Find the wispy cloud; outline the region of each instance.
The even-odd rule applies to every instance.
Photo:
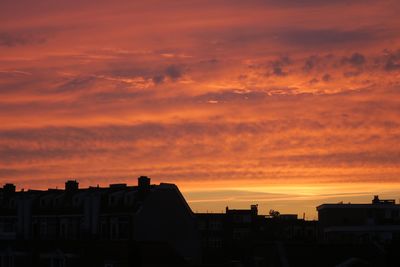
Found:
[[[39,3],[4,0],[0,13],[0,181],[13,181],[25,187],[57,184],[67,176],[81,177],[81,184],[108,183],[114,179],[130,181],[131,175],[142,174],[153,176],[158,181],[178,182],[187,191],[195,189],[207,190],[218,184],[224,199],[247,205],[254,195],[265,202],[281,198],[267,190],[257,193],[229,191],[228,185],[303,184],[387,184],[399,182],[400,100],[399,4],[395,1],[334,1],[307,0],[297,1],[225,1],[159,1],[143,2],[122,0],[117,2],[85,0],[80,2],[44,0]],[[191,193],[189,200],[206,205],[207,193],[201,196]],[[211,192],[207,198],[213,200],[216,196]],[[299,200],[293,192],[287,194]],[[336,194],[346,193],[337,188]],[[318,197],[329,197],[319,192]],[[288,198],[286,204],[294,204]]]

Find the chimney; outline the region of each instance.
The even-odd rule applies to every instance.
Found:
[[[8,183],[4,185],[3,188],[3,189],[6,194],[10,194],[15,193],[16,189],[16,186],[15,185],[11,183]]]
[[[68,192],[74,192],[78,190],[79,188],[79,183],[75,180],[68,180],[65,184],[65,191]]]
[[[255,204],[251,205],[251,210],[254,215],[258,215],[258,204]]]
[[[150,178],[149,178],[146,176],[140,176],[138,179],[138,184],[139,190],[146,190],[150,188]]]

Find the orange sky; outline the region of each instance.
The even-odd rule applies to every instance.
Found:
[[[0,5],[0,182],[13,182],[20,188],[41,188],[61,186],[66,178],[77,178],[83,186],[121,182],[135,183],[136,176],[149,175],[156,182],[176,182],[195,211],[221,211],[225,206],[246,207],[252,203],[259,203],[263,213],[272,208],[287,212],[315,214],[315,205],[329,201],[369,201],[372,194],[380,193],[385,197],[400,198],[400,17],[399,1],[323,0],[290,0],[136,1],[3,0]]]

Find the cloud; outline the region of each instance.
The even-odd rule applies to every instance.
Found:
[[[1,70],[0,72],[0,76],[6,76],[4,77],[11,76],[17,76],[22,75],[27,76],[28,74],[28,76],[32,75],[32,73],[24,71],[18,70]]]
[[[366,59],[364,55],[360,53],[354,53],[349,57],[345,57],[342,59],[342,63],[345,64],[349,64],[355,67],[359,67],[363,66],[366,62]]]
[[[331,47],[339,45],[343,45],[353,43],[363,43],[363,44],[375,41],[379,31],[372,29],[342,30],[338,29],[331,29],[327,28],[325,29],[287,29],[278,34],[279,40],[287,44],[295,44],[296,46],[311,47]]]
[[[165,75],[170,78],[170,79],[175,80],[179,79],[183,74],[183,69],[180,67],[176,65],[169,65],[165,70]]]
[[[304,71],[307,72],[308,72],[315,68],[316,64],[318,64],[318,57],[314,55],[309,57],[305,60],[305,62],[303,68]]]
[[[270,62],[270,65],[272,69],[272,74],[276,76],[284,76],[288,75],[288,72],[285,72],[282,68],[289,65],[293,63],[292,62],[291,59],[287,56],[283,56],[278,59]]]
[[[57,93],[85,90],[89,89],[95,82],[97,80],[96,77],[90,76],[81,76],[77,77],[73,77],[73,78],[68,80],[53,90],[53,92],[59,92]]]
[[[394,52],[387,50],[386,51],[386,60],[384,68],[387,71],[393,71],[400,70],[400,49]]]
[[[6,32],[0,32],[0,46],[9,47],[25,46],[30,45],[37,45],[45,43],[47,41],[47,37],[43,34],[42,33],[22,32],[12,32],[14,33]]]
[[[309,81],[309,83],[311,86],[316,84],[320,81],[318,79],[314,78],[313,79]]]
[[[154,74],[153,78],[152,76],[152,81],[157,85],[164,83],[166,80],[166,78],[168,78],[172,81],[176,81],[182,77],[183,75],[183,71],[184,71],[182,67],[175,65],[169,65],[162,71],[158,73]]]
[[[227,203],[235,200],[238,201],[242,201],[254,199],[257,199],[257,201],[266,200],[271,200],[284,199],[290,197],[295,197],[295,195],[291,195],[274,193],[263,192],[259,192],[240,190],[225,190],[219,189],[221,190],[205,191],[195,191],[187,192],[185,195],[190,198],[190,203],[197,202],[208,202],[221,201]]]
[[[0,177],[18,182],[45,184],[44,177],[54,182],[71,175],[81,179],[83,183],[103,183],[143,174],[184,185],[209,183],[223,186],[242,185],[250,181],[257,185],[305,183],[309,185],[328,183],[397,181],[399,172],[399,155],[395,150],[399,142],[399,81],[396,72],[399,68],[397,6],[379,2],[313,0],[295,1],[185,1],[178,5],[157,1],[152,4],[136,4],[125,0],[116,5],[105,0],[93,7],[93,1],[89,0],[75,4],[63,0],[55,2],[48,0],[46,4],[35,5],[28,1],[8,1],[6,7],[1,9],[0,62]],[[135,31],[126,30],[126,25],[135,25]]]
[[[320,7],[327,6],[346,5],[346,6],[354,4],[361,4],[365,3],[364,1],[360,0],[337,0],[333,1],[315,0],[300,0],[296,1],[286,0],[278,1],[270,0],[266,0],[268,1],[264,1],[269,5],[273,5],[281,7],[284,7],[289,8],[287,7],[301,8]]]
[[[324,74],[322,78],[322,80],[326,82],[330,82],[332,80],[332,76],[329,74]]]
[[[279,160],[283,162],[288,160],[292,164],[298,164],[300,161],[308,165],[325,166],[380,166],[389,165],[394,166],[400,163],[400,153],[396,151],[360,151],[358,152],[334,153],[325,154],[309,155],[311,154],[303,155],[299,155],[289,156],[286,158],[280,158]]]
[[[353,77],[357,77],[357,76],[361,75],[361,71],[347,71],[343,73],[344,77],[349,78]]]
[[[152,79],[155,84],[160,84],[164,82],[165,78],[163,75],[157,75],[152,78],[154,79]]]

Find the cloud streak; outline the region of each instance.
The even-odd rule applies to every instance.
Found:
[[[299,184],[304,186],[335,185],[339,194],[339,185],[384,184],[388,187],[399,182],[400,101],[399,4],[395,1],[333,1],[306,0],[294,1],[170,1],[153,0],[146,2],[120,0],[118,4],[102,1],[50,1],[33,4],[29,1],[6,1],[0,11],[0,182],[14,182],[23,187],[55,186],[67,177],[76,177],[85,185],[117,181],[131,181],[129,177],[140,175],[153,176],[156,181],[176,182],[188,191],[220,188],[229,200],[229,185],[256,187],[271,185],[284,186]],[[238,195],[234,200],[241,203],[251,195]],[[259,194],[265,201],[270,197]],[[198,196],[191,194],[194,202]]]

